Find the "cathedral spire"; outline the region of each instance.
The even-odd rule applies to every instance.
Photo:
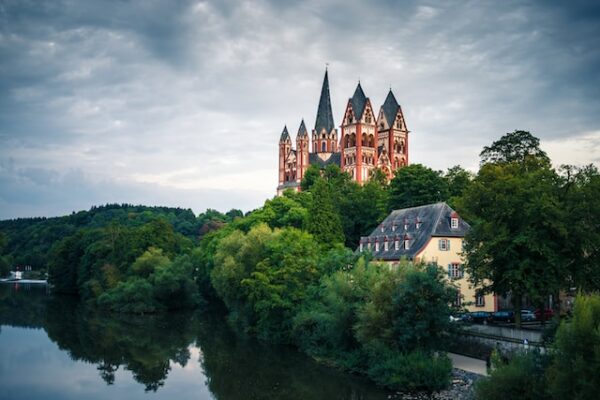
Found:
[[[297,135],[299,137],[308,137],[308,133],[303,119],[302,119]]]
[[[364,111],[367,101],[367,99],[361,86],[360,81],[357,86],[353,96],[351,99],[352,109],[357,120],[360,120]]]
[[[288,134],[287,126],[284,126],[284,128],[282,132],[280,137],[280,141],[278,142],[282,143],[286,141],[289,141],[290,139],[289,132]]]
[[[384,115],[388,124],[388,126],[392,126],[396,118],[397,112],[400,107],[390,87],[390,90],[388,94],[382,107]]]
[[[328,78],[328,73],[327,69],[326,69],[320,97],[315,125],[315,130],[318,134],[323,128],[329,133],[334,129],[334,125],[332,109],[331,105],[329,85]]]

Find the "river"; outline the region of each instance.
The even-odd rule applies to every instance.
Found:
[[[157,316],[123,316],[99,313],[85,307],[72,297],[48,295],[44,286],[30,285],[0,284],[0,399],[177,399],[228,399],[350,399],[355,400],[386,399],[389,394],[364,379],[320,365],[292,348],[266,344],[233,332],[223,318],[207,313],[179,313]]]

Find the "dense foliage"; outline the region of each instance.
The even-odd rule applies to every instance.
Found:
[[[10,256],[10,263],[14,266],[30,266],[36,269],[45,269],[47,265],[47,256],[52,246],[64,237],[72,235],[77,231],[84,228],[93,229],[103,228],[109,225],[132,228],[141,226],[159,218],[170,223],[175,231],[191,239],[196,240],[211,231],[219,228],[243,214],[238,210],[232,210],[225,214],[210,209],[197,216],[189,209],[162,207],[136,206],[128,204],[108,204],[104,206],[93,207],[88,211],[80,211],[67,216],[48,218],[24,218],[0,221],[0,243],[2,234],[6,236],[5,254],[0,247],[0,255]]]
[[[584,168],[564,167],[559,171],[552,168],[549,158],[539,147],[539,140],[527,132],[515,131],[504,136],[481,152],[482,164],[477,175],[456,201],[459,213],[472,224],[464,248],[467,261],[465,267],[476,284],[484,285],[488,291],[501,294],[511,293],[515,309],[520,309],[521,298],[526,295],[541,308],[550,295],[556,295],[560,290],[575,287],[590,291],[600,289],[599,255],[600,187],[600,175],[594,166]],[[520,313],[516,313],[517,324],[520,324]]]
[[[549,399],[558,400],[567,399],[588,400],[597,399],[600,391],[600,363],[600,294],[586,296],[577,296],[572,319],[562,322],[556,335],[556,339],[546,356],[535,352],[517,355],[508,363],[497,362],[490,378],[479,383],[476,389],[478,399],[492,400],[509,398],[518,400]]]

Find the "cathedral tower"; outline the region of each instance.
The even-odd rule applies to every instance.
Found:
[[[285,168],[287,167],[291,152],[291,141],[286,125],[281,134],[279,142],[279,186],[283,186],[285,183],[290,181],[290,168]]]
[[[301,183],[305,172],[309,165],[309,138],[307,130],[305,125],[304,120],[302,120],[297,134],[296,141],[297,178],[298,183]]]
[[[322,87],[315,124],[315,127],[312,132],[313,153],[332,153],[337,152],[337,131],[334,126],[328,78],[328,71],[326,70]],[[323,158],[328,158],[325,154]]]
[[[378,164],[378,130],[370,100],[366,97],[362,88],[359,82],[353,96],[348,101],[342,124],[341,139],[341,167],[343,171],[350,173],[353,179],[359,183],[365,183],[369,178],[369,174]]]
[[[393,177],[393,171],[404,166],[408,165],[408,132],[402,110],[395,97],[391,88],[380,110],[377,122],[379,134],[379,146],[386,155],[389,160],[389,167],[383,164],[380,166],[390,179]]]

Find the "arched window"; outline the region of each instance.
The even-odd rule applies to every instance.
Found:
[[[350,147],[355,147],[356,145],[356,135],[357,134],[353,133],[352,134],[350,137]]]
[[[322,152],[326,152],[326,142],[322,142],[321,148],[322,146]]]
[[[369,147],[375,147],[374,142],[374,137],[373,135],[369,135]]]
[[[368,139],[366,133],[363,133],[362,135],[361,142],[362,146],[367,146],[368,142]]]

